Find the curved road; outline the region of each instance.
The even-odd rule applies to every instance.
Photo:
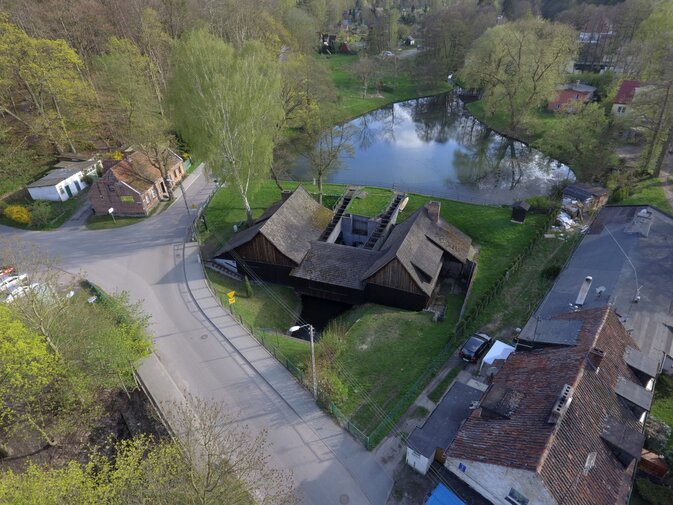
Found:
[[[46,232],[26,231],[0,226],[0,236],[20,238],[57,257],[62,268],[73,273],[84,272],[91,281],[110,291],[127,290],[134,300],[142,300],[145,311],[151,315],[155,352],[138,370],[141,378],[152,397],[160,404],[166,400],[183,400],[185,394],[221,401],[225,407],[253,432],[268,430],[270,464],[291,471],[299,494],[306,505],[384,505],[392,486],[392,480],[376,459],[316,407],[310,395],[216,303],[205,283],[196,247],[183,241],[196,211],[188,212],[178,191],[176,201],[164,212],[132,226],[94,231],[85,229],[82,221],[71,220],[58,230]],[[199,166],[185,182],[188,204],[201,205],[215,188]]]

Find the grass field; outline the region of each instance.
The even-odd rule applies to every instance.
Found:
[[[334,403],[363,430],[370,430],[376,426],[384,413],[393,408],[401,415],[415,398],[401,398],[411,388],[420,390],[432,379],[432,375],[424,374],[443,349],[454,350],[461,343],[452,339],[463,300],[461,296],[450,297],[445,320],[440,323],[433,322],[430,314],[368,304],[353,308],[339,318],[338,323],[344,330],[344,337],[334,362],[328,365],[330,370],[318,370],[318,374],[334,373],[345,388],[345,393]],[[530,214],[524,225],[515,225],[510,222],[510,209],[442,200],[441,216],[468,234],[479,248],[479,269],[473,285],[471,301],[486,292],[537,234],[547,219],[546,215]],[[244,220],[244,211],[234,190],[224,187],[214,197],[205,215],[209,228],[208,236],[219,245],[233,234],[232,226]],[[253,287],[256,295],[250,300],[241,297],[234,308],[249,325],[258,328],[271,328],[283,331],[293,323],[292,317],[258,288]],[[390,190],[363,187],[365,198],[352,200],[349,211],[371,216],[378,214],[393,196]],[[279,189],[269,180],[261,185],[252,200],[255,215],[259,215],[280,197]],[[280,338],[278,346],[286,356],[292,355],[300,366],[306,366],[309,350],[305,343]],[[431,198],[411,193],[408,204],[399,219],[405,219]],[[226,278],[218,279],[208,274],[221,295],[232,289],[240,292],[241,286]],[[291,303],[292,291],[281,286],[271,286],[291,298],[284,303],[298,308],[298,299]],[[325,192],[339,195],[346,187],[337,185],[326,185]],[[317,189],[310,184],[302,184],[311,193]],[[298,184],[289,182],[285,187],[292,189]]]
[[[44,204],[49,206],[51,218],[48,223],[32,223],[26,226],[8,219],[4,214],[0,213],[0,224],[18,228],[40,230],[45,230],[56,229],[66,222],[80,207],[88,197],[88,192],[84,191],[75,197],[63,202],[49,201],[42,201]],[[32,205],[35,203],[29,196],[4,201],[8,205],[17,204],[26,207],[30,210]]]
[[[427,96],[451,90],[448,83],[439,82],[433,86],[427,87],[419,86],[417,80],[413,77],[410,65],[405,61],[399,61],[396,73],[392,61],[384,62],[386,78],[381,78],[380,95],[376,96],[376,89],[371,85],[367,92],[367,97],[363,96],[363,85],[354,72],[353,67],[358,60],[358,56],[342,55],[318,56],[320,62],[329,72],[330,77],[337,90],[337,115],[334,119],[335,123],[343,122],[390,103],[407,100],[421,96]]]
[[[655,206],[664,211],[673,214],[673,209],[667,199],[660,178],[647,178],[638,181],[630,187],[631,191],[630,196],[618,203],[625,204],[647,204]]]

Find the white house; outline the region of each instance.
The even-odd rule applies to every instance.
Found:
[[[56,168],[51,170],[41,178],[27,186],[28,192],[34,200],[66,201],[76,195],[88,186],[84,177],[91,176],[95,176],[98,170],[102,170],[102,164],[100,160],[91,159],[83,161],[62,161],[55,165]]]

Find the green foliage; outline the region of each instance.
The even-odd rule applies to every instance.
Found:
[[[0,375],[0,427],[11,432],[11,427],[17,428],[17,422],[28,418],[37,419],[46,388],[54,383],[59,373],[60,365],[58,358],[51,352],[45,340],[40,336],[26,327],[7,307],[0,305]]]
[[[673,489],[666,487],[657,485],[650,481],[644,478],[638,478],[636,481],[636,486],[639,494],[647,501],[649,505],[670,505],[673,501]]]
[[[469,87],[482,88],[487,111],[492,114],[503,106],[507,113],[508,130],[515,131],[528,115],[551,96],[557,84],[563,81],[565,64],[573,57],[578,48],[575,31],[564,25],[553,24],[538,18],[527,18],[517,21],[498,25],[489,29],[477,40],[468,53],[461,76]]]
[[[248,42],[239,52],[203,29],[197,29],[176,44],[173,56],[173,75],[170,85],[170,95],[174,118],[180,134],[190,146],[193,154],[199,159],[206,161],[213,172],[236,188],[245,206],[248,223],[252,223],[252,212],[248,197],[254,190],[259,180],[267,176],[271,167],[274,141],[284,116],[281,101],[281,83],[277,57],[267,51],[260,42]]]
[[[52,219],[53,215],[52,207],[49,202],[45,201],[35,201],[31,207],[32,223],[40,227],[48,225]]]
[[[10,23],[5,13],[0,13],[0,111],[16,120],[33,135],[48,142],[60,152],[64,151],[66,146],[75,152],[73,130],[86,131],[92,106],[93,91],[90,85],[83,79],[80,70],[85,66],[75,51],[64,40],[54,40],[31,37],[18,27]],[[17,108],[20,103],[25,103],[27,107]]]
[[[449,386],[454,380],[463,368],[463,364],[462,363],[451,369],[447,374],[433,390],[428,394],[428,398],[435,403],[439,402],[446,392]]]
[[[550,280],[556,279],[562,270],[562,266],[558,265],[549,265],[542,270],[540,274],[543,278]]]
[[[29,209],[21,205],[13,204],[6,207],[3,212],[6,217],[11,220],[17,223],[25,225],[29,225],[32,219]]]
[[[616,158],[611,148],[608,129],[609,121],[602,106],[594,103],[579,107],[578,112],[565,114],[558,120],[550,124],[540,139],[534,142],[534,146],[546,154],[567,163],[570,167],[587,177],[591,175],[595,177],[601,176],[610,166],[616,163]]]

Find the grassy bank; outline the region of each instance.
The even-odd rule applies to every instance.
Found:
[[[325,56],[318,56],[320,62],[328,71],[331,79],[337,90],[336,102],[338,111],[334,121],[338,123],[343,122],[390,103],[411,99],[421,96],[427,96],[451,90],[448,83],[439,82],[432,86],[421,86],[412,74],[411,61],[398,60],[396,71],[394,61],[377,62],[386,66],[384,76],[380,81],[379,94],[373,86],[369,86],[366,97],[363,96],[363,83],[357,76],[354,69],[359,57],[348,55],[337,55]]]
[[[652,205],[666,212],[673,214],[673,208],[668,201],[666,197],[661,179],[657,178],[650,177],[639,180],[630,186],[630,195],[618,203],[625,204],[643,204]]]
[[[13,205],[20,205],[27,208],[31,213],[33,220],[32,224],[26,225],[16,222],[8,218],[0,211],[0,224],[24,229],[43,230],[57,229],[75,214],[75,213],[84,203],[88,197],[88,191],[84,191],[74,197],[62,202],[42,200],[38,202],[34,201],[27,195],[19,197],[11,197],[4,201],[4,206]],[[48,220],[39,222],[35,220],[35,216],[32,212],[32,207],[37,204],[48,208]]]

